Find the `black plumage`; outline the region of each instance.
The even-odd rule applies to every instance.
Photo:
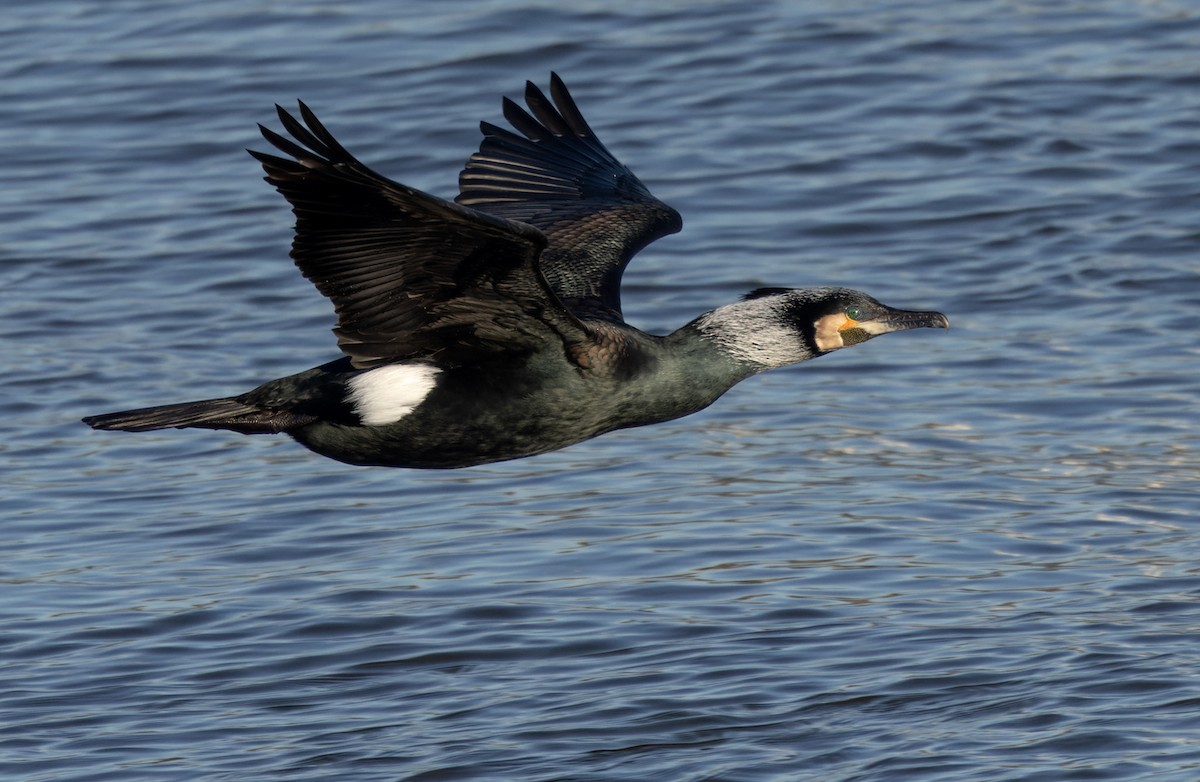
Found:
[[[447,363],[468,363],[495,352],[538,349],[548,341],[560,340],[571,346],[587,340],[584,326],[553,298],[537,261],[548,239],[532,226],[455,204],[384,178],[357,161],[333,138],[306,105],[299,104],[304,125],[277,106],[280,122],[303,147],[260,125],[264,138],[294,159],[250,151],[263,164],[267,178],[291,203],[297,220],[291,255],[301,271],[336,306],[338,345],[360,370],[394,361],[437,356]]]
[[[485,122],[480,125],[485,137],[478,152],[472,155],[460,176],[458,203],[539,228],[549,241],[540,263],[553,290],[566,303],[595,317],[621,321],[620,286],[623,271],[633,255],[658,238],[680,231],[682,222],[678,212],[654,197],[640,180],[602,145],[588,126],[559,76],[551,75],[552,104],[536,86],[527,82],[525,97],[532,116],[506,97],[503,104],[505,117],[524,137]]]
[[[301,271],[335,306],[341,359],[231,397],[85,417],[94,428],[134,431],[175,427],[228,429],[245,433],[285,432],[316,452],[351,463],[417,467],[458,467],[546,452],[618,428],[669,420],[703,408],[749,374],[815,357],[886,332],[948,323],[941,313],[895,310],[858,291],[843,288],[761,289],[743,300],[706,313],[668,336],[648,335],[623,322],[619,287],[626,264],[640,248],[681,228],[679,213],[659,200],[598,141],[558,75],[552,75],[550,99],[530,83],[525,91],[526,111],[505,98],[504,115],[519,134],[482,122],[483,142],[464,167],[455,203],[383,178],[352,156],[302,102],[298,120],[279,107],[279,119],[291,139],[262,127],[263,137],[287,157],[253,151],[271,182],[291,204],[297,220],[291,255]]]

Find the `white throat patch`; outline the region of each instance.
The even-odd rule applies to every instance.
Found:
[[[839,313],[824,316],[816,321],[814,329],[814,342],[821,351],[831,351],[845,347],[841,332],[841,328],[848,322],[845,315]]]
[[[382,425],[396,422],[413,411],[426,397],[434,387],[441,370],[431,365],[420,363],[406,363],[381,366],[351,378],[348,383],[347,401],[351,404],[355,412],[365,425]]]

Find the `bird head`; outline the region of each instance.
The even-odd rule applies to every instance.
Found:
[[[790,291],[789,304],[785,311],[793,324],[804,336],[811,346],[815,355],[822,355],[831,351],[858,344],[885,333],[925,327],[948,328],[950,323],[943,313],[932,311],[915,311],[892,308],[857,290],[841,288],[827,288]]]
[[[803,361],[895,331],[926,327],[948,328],[948,319],[940,312],[900,310],[890,307],[862,292],[844,288],[811,288],[805,289],[761,288],[748,294],[740,301],[714,310],[693,322],[699,331],[737,361],[757,371]]]

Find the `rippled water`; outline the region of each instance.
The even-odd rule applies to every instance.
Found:
[[[0,241],[3,343],[0,526],[0,777],[17,780],[1009,780],[1195,780],[1200,773],[1200,588],[1196,420],[1200,383],[1200,19],[1192,3],[855,3],[552,4],[468,1],[426,5],[52,0],[7,10],[0,22]],[[670,424],[616,434],[534,459],[444,473],[352,468],[315,457],[287,440],[177,430],[136,436],[90,432],[77,417],[110,409],[232,393],[335,357],[329,307],[287,262],[291,215],[241,148],[262,146],[253,123],[273,120],[271,105],[304,98],[360,157],[409,184],[449,195],[482,119],[499,120],[499,97],[561,71],[602,139],[685,217],[685,231],[645,251],[627,275],[626,314],[659,333],[759,285],[847,284],[897,305],[947,311],[953,330],[900,335],[744,383],[707,412]]]

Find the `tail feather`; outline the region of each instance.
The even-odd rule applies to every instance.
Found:
[[[144,431],[168,428],[199,428],[232,430],[248,434],[259,433],[278,433],[313,421],[312,416],[277,410],[268,410],[242,402],[235,398],[222,398],[136,409],[85,417],[82,421],[97,430]]]

